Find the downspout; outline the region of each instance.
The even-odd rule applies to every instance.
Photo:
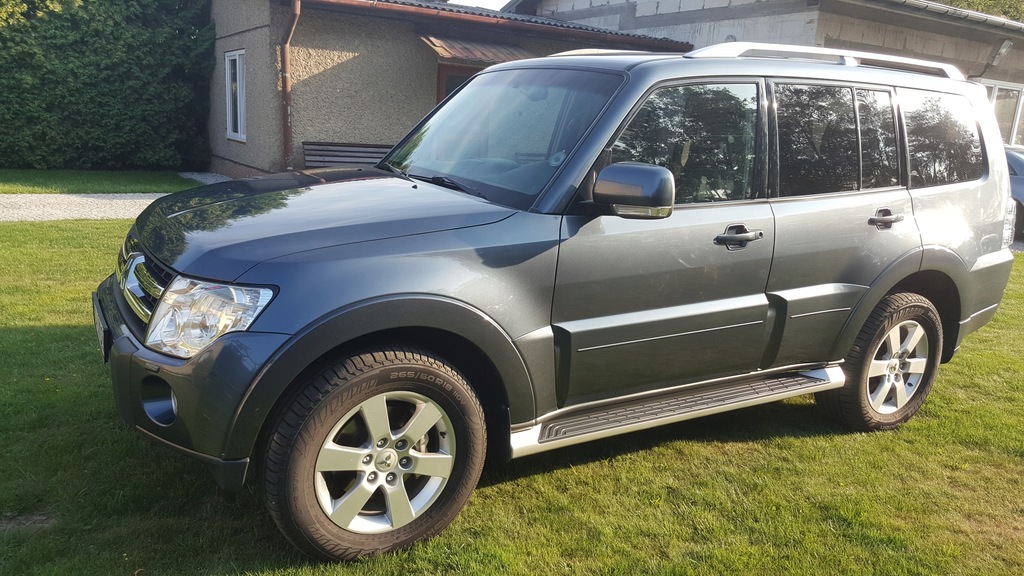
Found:
[[[290,46],[300,14],[301,0],[291,0],[291,22],[280,46],[282,97],[282,158],[286,171],[293,170],[293,137],[291,113],[292,101],[292,87],[290,75]]]

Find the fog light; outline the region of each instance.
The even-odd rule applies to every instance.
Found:
[[[177,402],[176,397],[168,384],[160,378],[150,377],[143,381],[140,393],[143,408],[148,417],[155,423],[161,426],[169,426],[175,422],[177,411]]]

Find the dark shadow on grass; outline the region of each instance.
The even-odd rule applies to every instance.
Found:
[[[250,470],[249,484],[230,501],[222,497],[204,465],[142,438],[117,420],[107,365],[102,365],[92,326],[0,328],[0,357],[8,360],[12,376],[3,384],[10,405],[0,407],[0,434],[9,450],[0,457],[0,470],[18,470],[18,474],[0,479],[0,517],[30,518],[42,512],[57,520],[40,530],[17,530],[8,553],[12,573],[33,569],[46,571],[52,549],[66,550],[84,573],[104,573],[109,566],[101,559],[127,557],[132,570],[139,568],[154,574],[242,573],[316,565],[287,543],[265,510],[255,470]],[[480,486],[494,485],[528,476],[651,449],[671,441],[747,442],[782,437],[813,437],[844,433],[845,429],[822,418],[812,404],[775,403],[587,443],[487,468]]]

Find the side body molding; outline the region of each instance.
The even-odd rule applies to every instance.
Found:
[[[535,418],[534,395],[526,363],[509,336],[484,313],[457,300],[426,294],[407,294],[384,297],[354,304],[320,319],[287,341],[274,355],[246,393],[233,419],[223,452],[224,459],[246,458],[250,456],[267,418],[290,384],[311,364],[338,347],[362,337],[386,330],[412,328],[441,330],[471,341],[489,358],[501,380],[508,406],[510,420],[513,424],[531,421]]]

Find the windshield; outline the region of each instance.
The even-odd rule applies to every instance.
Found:
[[[622,81],[620,76],[589,71],[542,69],[523,69],[486,73],[476,77],[421,126],[404,144],[393,151],[386,163],[412,177],[481,196],[491,201],[522,210],[528,209],[576,147]]]

